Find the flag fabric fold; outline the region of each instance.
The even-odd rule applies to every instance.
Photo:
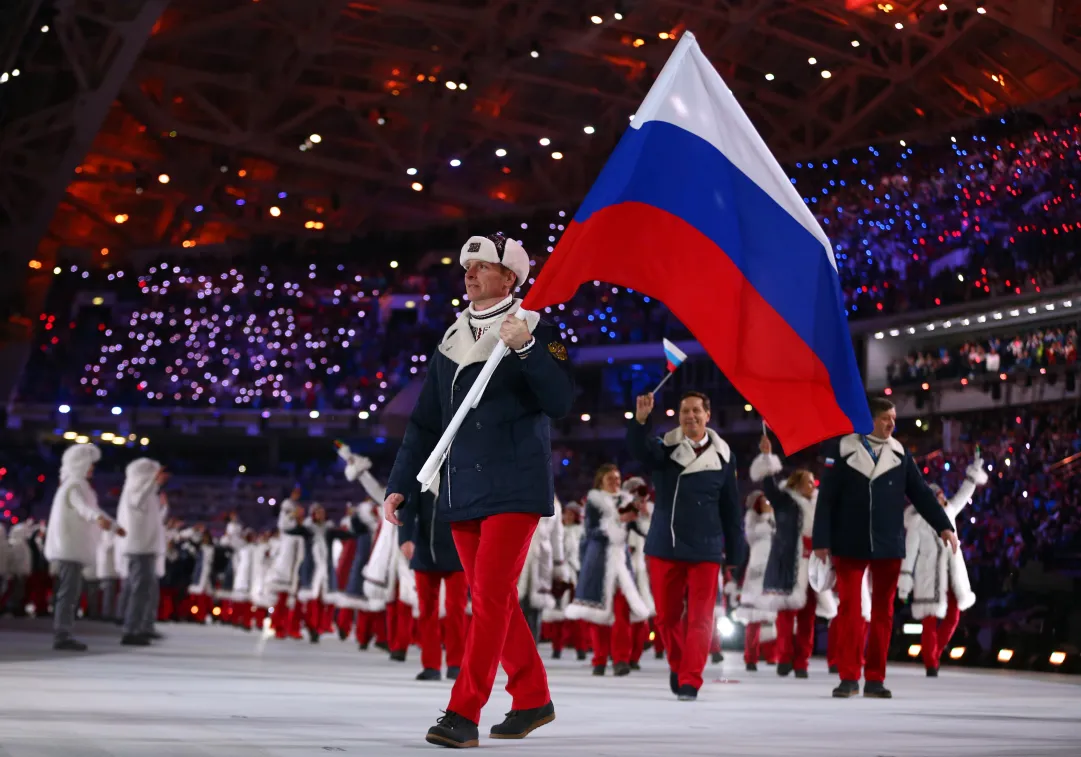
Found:
[[[533,311],[569,300],[581,284],[595,280],[608,281],[659,299],[695,336],[732,384],[761,412],[788,453],[851,431],[869,431],[872,423],[851,343],[831,243],[726,85],[688,32],[684,34],[627,130],[522,304]]]
[[[682,351],[672,342],[666,338],[662,340],[668,372],[674,372],[686,359],[687,355]]]

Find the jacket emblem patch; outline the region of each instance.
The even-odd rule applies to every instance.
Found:
[[[548,351],[558,360],[564,361],[568,359],[567,351],[564,345],[558,342],[552,342],[548,344]]]

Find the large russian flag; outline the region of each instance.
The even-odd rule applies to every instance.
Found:
[[[831,244],[725,83],[703,54],[691,33],[685,33],[522,304],[533,311],[570,299],[582,282],[601,280],[628,287],[660,300],[689,328],[733,385],[759,410],[788,453],[843,433],[871,431],[872,422],[850,339]]]

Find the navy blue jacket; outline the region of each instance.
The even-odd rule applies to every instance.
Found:
[[[711,445],[697,457],[691,444],[677,427],[662,439],[651,435],[651,423],[641,424],[632,418],[628,424],[627,441],[631,454],[649,468],[656,496],[645,548],[645,555],[664,559],[691,562],[710,562],[738,566],[743,558],[742,510],[739,503],[734,456],[725,442],[713,430],[707,430]]]
[[[541,320],[534,329],[535,345],[523,356],[508,354],[496,369],[477,407],[470,410],[454,441],[440,471],[438,519],[450,522],[473,520],[501,513],[535,513],[545,517],[553,514],[554,486],[551,458],[550,420],[568,414],[574,398],[574,382],[566,350],[553,326]],[[474,381],[491,351],[499,346],[497,322],[477,343],[473,338],[466,310],[446,334],[429,362],[428,371],[387,484],[387,493],[409,494],[417,484],[415,478]]]
[[[926,521],[938,532],[954,529],[944,510],[922,477],[915,461],[900,442],[891,438],[883,448],[876,463],[860,434],[851,434],[824,444],[825,463],[821,477],[813,530],[813,548],[829,549],[834,556],[858,559],[903,559],[905,555],[904,512],[907,498]]]
[[[414,553],[410,563],[410,568],[415,571],[459,572],[463,570],[453,539],[450,523],[437,518],[437,507],[436,496],[429,492],[420,492],[418,485],[397,513],[402,523],[398,530],[399,545],[412,541],[414,545]]]

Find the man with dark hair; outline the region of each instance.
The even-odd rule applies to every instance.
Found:
[[[896,410],[890,401],[875,397],[869,404],[874,422],[873,434],[850,434],[827,443],[812,537],[815,554],[823,561],[833,558],[839,597],[837,652],[841,683],[833,692],[834,697],[845,698],[858,695],[861,671],[866,679],[864,697],[891,698],[891,693],[884,685],[887,655],[892,631],[893,606],[905,547],[904,516],[907,498],[955,553],[959,545],[949,518],[921,476],[917,464],[902,444],[891,436],[896,424]],[[871,629],[865,664],[860,668],[866,628],[861,612],[863,576],[870,570],[872,597]]]
[[[710,419],[710,399],[700,392],[687,392],[680,401],[679,426],[660,438],[650,436],[650,416],[655,404],[652,393],[638,397],[635,416],[628,424],[627,439],[631,454],[648,468],[656,496],[645,548],[656,609],[656,624],[668,654],[671,690],[682,701],[696,700],[710,647],[720,565],[739,566],[742,556],[742,512],[739,506],[734,456],[720,436],[707,426]],[[686,608],[686,623],[681,622]]]
[[[435,516],[450,523],[453,540],[471,593],[473,620],[467,633],[464,654],[446,713],[427,733],[427,742],[456,748],[477,746],[480,711],[490,696],[499,664],[506,670],[513,708],[503,723],[492,728],[491,738],[520,739],[555,718],[544,667],[517,598],[517,582],[540,518],[553,515],[554,485],[551,458],[550,420],[569,413],[574,397],[574,383],[566,349],[556,329],[533,313],[520,311],[512,292],[527,276],[531,265],[525,250],[515,241],[497,234],[469,239],[460,253],[470,305],[447,331],[428,365],[428,371],[387,485],[384,512],[388,522],[403,525],[396,512],[416,485],[416,477],[479,374],[488,356],[504,342],[515,353],[498,364],[477,406],[470,409],[443,461]]]

